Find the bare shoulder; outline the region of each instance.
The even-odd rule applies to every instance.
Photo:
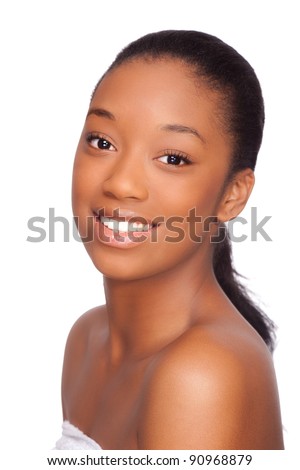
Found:
[[[63,367],[62,380],[62,393],[63,409],[65,400],[69,395],[69,391],[73,388],[81,374],[83,369],[83,364],[94,344],[100,344],[100,340],[101,336],[106,329],[106,323],[105,306],[100,306],[92,309],[81,315],[71,328],[66,342]]]
[[[146,389],[139,436],[139,448],[156,449],[278,449],[282,448],[281,422],[275,375],[271,356],[263,342],[256,334],[247,336],[243,330],[234,333],[229,329],[202,328],[194,327],[165,351],[153,366]]]
[[[106,322],[105,313],[105,306],[99,306],[89,310],[79,317],[72,327],[69,333],[66,344],[65,353],[65,361],[71,353],[72,359],[74,356],[79,357],[86,352],[87,345],[91,338],[91,335],[99,333],[104,327]]]

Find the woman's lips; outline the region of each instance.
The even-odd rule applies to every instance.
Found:
[[[95,235],[99,241],[107,245],[122,248],[129,248],[137,246],[151,238],[153,231],[157,229],[158,225],[152,223],[147,219],[141,216],[131,213],[118,211],[118,213],[114,212],[112,216],[108,216],[107,214],[103,215],[104,211],[97,211],[97,213],[94,212],[95,220]]]

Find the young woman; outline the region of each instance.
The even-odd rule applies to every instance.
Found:
[[[264,109],[260,86],[252,68],[236,51],[215,37],[195,31],[164,31],[148,35],[132,43],[121,52],[97,85],[93,94],[76,154],[73,177],[73,210],[79,231],[88,253],[97,269],[103,274],[106,304],[88,311],[74,325],[67,341],[62,380],[63,434],[56,448],[107,449],[283,449],[283,439],[277,388],[271,355],[274,339],[272,322],[254,305],[241,285],[231,263],[231,250],[224,223],[236,217],[245,206],[254,184],[254,168],[263,133]]]

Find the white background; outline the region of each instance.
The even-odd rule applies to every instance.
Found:
[[[299,256],[299,221],[297,200],[299,196],[299,66],[299,25],[295,1],[180,1],[62,1],[56,1],[12,1],[1,7],[0,17],[1,71],[1,165],[0,169],[1,211],[1,402],[1,441],[5,448],[49,450],[61,433],[60,379],[65,340],[72,324],[84,311],[103,302],[102,281],[81,244],[71,238],[70,243],[64,243],[61,224],[57,223],[55,242],[31,243],[26,241],[27,235],[35,235],[27,229],[28,218],[35,216],[45,217],[44,229],[48,230],[48,209],[53,206],[57,215],[71,219],[70,188],[73,157],[93,87],[119,50],[129,42],[146,33],[164,29],[197,29],[216,35],[237,49],[254,67],[261,82],[266,104],[266,128],[256,173],[257,183],[248,206],[257,206],[259,219],[269,214],[273,217],[265,227],[273,241],[268,243],[260,237],[257,242],[248,241],[234,246],[237,269],[249,278],[248,284],[263,302],[265,309],[278,325],[278,344],[274,357],[280,392],[286,449],[293,450],[299,445],[299,395],[299,325],[298,276]]]

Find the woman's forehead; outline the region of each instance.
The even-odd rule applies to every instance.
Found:
[[[126,89],[137,93],[141,88],[147,88],[153,91],[158,90],[175,90],[186,93],[191,92],[195,93],[196,89],[196,82],[194,74],[191,73],[191,68],[180,60],[169,58],[148,60],[148,59],[139,58],[125,62],[110,70],[106,73],[99,84],[95,93],[104,89],[106,91],[118,84],[118,89],[114,88],[114,92],[122,91]],[[145,94],[145,99],[148,97]]]
[[[119,110],[129,112],[138,108],[146,112],[155,111],[164,114],[168,112],[179,114],[189,113],[191,117],[205,111],[212,115],[217,105],[215,93],[205,84],[203,80],[197,81],[189,66],[180,60],[169,58],[155,60],[136,59],[128,61],[109,71],[100,82],[91,101],[91,108],[100,105],[108,110],[110,106]]]

